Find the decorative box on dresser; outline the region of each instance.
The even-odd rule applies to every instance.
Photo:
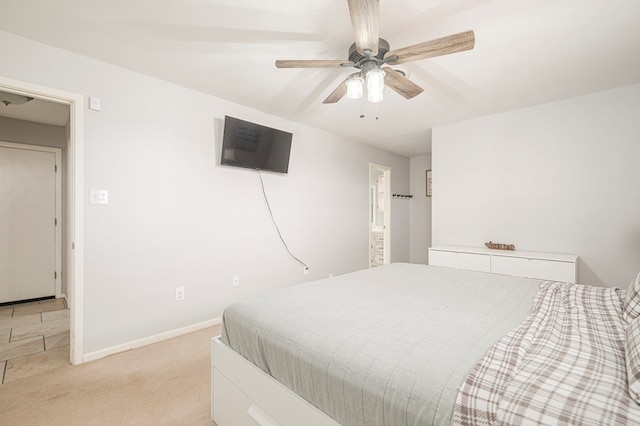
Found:
[[[500,250],[479,247],[438,246],[429,248],[429,265],[440,266],[479,271],[541,279],[547,280],[573,283],[577,282],[577,256],[569,254]]]

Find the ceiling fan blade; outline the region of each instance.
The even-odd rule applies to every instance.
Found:
[[[407,99],[410,99],[414,97],[423,92],[423,89],[405,77],[405,76],[389,67],[385,67],[381,68],[386,72],[385,79],[385,83],[395,91]]]
[[[475,42],[475,36],[473,31],[468,31],[456,34],[425,42],[388,52],[384,58],[390,58],[395,55],[398,58],[394,61],[391,60],[386,63],[393,64],[400,64],[419,60],[473,49]]]
[[[330,68],[351,67],[355,64],[351,61],[339,60],[276,60],[275,64],[277,68]]]
[[[378,53],[379,33],[379,0],[348,0],[348,3],[355,39],[356,48],[359,53],[364,54],[365,50],[370,50],[373,57]]]
[[[322,103],[326,104],[336,103],[347,94],[347,82],[352,76],[360,74],[359,72],[348,75],[342,83],[338,86],[334,90]]]

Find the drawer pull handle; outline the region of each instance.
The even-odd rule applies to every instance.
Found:
[[[263,411],[256,406],[255,405],[251,405],[247,412],[247,414],[261,426],[278,426],[279,424]]]

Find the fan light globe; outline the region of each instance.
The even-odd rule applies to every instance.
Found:
[[[363,79],[359,76],[355,76],[350,78],[347,82],[347,99],[360,99],[363,95]]]
[[[381,102],[383,99],[384,81],[384,77],[386,74],[383,70],[379,69],[373,69],[368,72],[366,77],[367,79],[367,88],[368,96],[367,98],[369,102]]]

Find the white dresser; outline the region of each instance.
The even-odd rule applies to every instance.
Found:
[[[577,256],[568,254],[499,250],[484,248],[449,246],[438,246],[429,248],[429,264],[432,265],[518,276],[573,283],[577,282]]]

